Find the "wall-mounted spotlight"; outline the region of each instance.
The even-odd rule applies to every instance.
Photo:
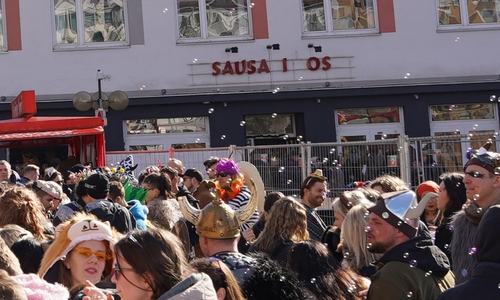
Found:
[[[310,43],[308,44],[308,48],[314,48],[315,52],[322,52],[322,46],[314,46],[314,44]]]
[[[238,47],[229,47],[231,48],[226,48],[225,51],[227,53],[231,52],[232,53],[238,53]]]
[[[274,50],[280,50],[280,44],[276,43],[277,44],[268,45],[265,47],[269,50],[271,49]]]

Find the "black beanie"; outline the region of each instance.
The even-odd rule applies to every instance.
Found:
[[[95,199],[106,199],[108,195],[109,191],[109,181],[107,177],[101,173],[96,173],[88,177],[84,182],[84,186],[88,195]]]

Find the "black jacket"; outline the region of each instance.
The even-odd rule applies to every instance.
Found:
[[[112,226],[118,231],[122,233],[126,233],[136,228],[136,221],[134,216],[129,212],[127,208],[120,205],[121,204],[114,203],[109,200],[97,200],[86,205],[80,198],[78,201],[71,202],[59,208],[53,220],[54,227],[56,226],[63,222],[64,222],[77,212],[85,212],[93,214],[102,221],[109,221],[111,226]]]
[[[454,299],[500,299],[500,239],[498,239],[498,232],[500,229],[500,204],[489,208],[483,217],[477,229],[474,241],[475,247],[469,250],[469,254],[477,255],[478,263],[470,279],[463,283],[441,294],[437,299],[441,300]]]

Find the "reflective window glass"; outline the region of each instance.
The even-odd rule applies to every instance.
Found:
[[[463,120],[486,119],[495,119],[495,113],[494,109],[493,104],[489,103],[482,104],[468,104],[446,105],[435,105],[431,106],[432,121],[444,121]]]
[[[178,28],[179,40],[193,40],[216,39],[222,38],[226,39],[231,38],[249,38],[251,37],[249,8],[253,5],[247,0],[177,0]]]
[[[295,136],[294,125],[294,120],[293,115],[289,114],[277,114],[273,113],[268,115],[251,115],[245,116],[245,120],[246,136],[270,136],[289,135],[289,137]]]
[[[0,50],[4,50],[6,38],[5,34],[6,32],[5,26],[4,7],[4,1],[2,0],[0,0]]]
[[[77,46],[86,44],[109,43],[122,43],[126,42],[126,37],[125,4],[127,0],[115,1],[78,0],[54,0],[55,28],[55,41],[57,45],[70,45]]]
[[[302,0],[303,30],[304,33],[326,32],[333,33],[352,33],[369,30],[371,32],[376,32],[377,27],[376,20],[376,0]]]
[[[379,123],[393,123],[400,122],[400,118],[399,109],[396,107],[387,107],[383,108],[370,108],[352,109],[348,109],[338,110],[337,117],[338,125],[364,124]]]
[[[173,133],[206,132],[206,127],[207,117],[187,117],[185,118],[172,118],[150,119],[126,120],[127,128],[127,134],[158,134]]]
[[[482,24],[487,24],[488,26],[497,25],[500,14],[500,1],[494,0],[438,0],[437,2],[439,26],[447,27],[455,25],[476,27]],[[467,18],[462,18],[461,14],[467,11]]]

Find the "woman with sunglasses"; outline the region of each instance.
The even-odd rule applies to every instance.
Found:
[[[195,273],[188,263],[180,241],[175,235],[168,231],[158,228],[146,230],[133,231],[116,243],[114,248],[116,255],[116,262],[112,282],[116,284],[117,291],[122,300],[142,300],[189,299],[218,300],[210,277],[203,273]],[[88,284],[84,291],[88,298],[83,299],[112,299],[111,295],[107,295],[92,285]]]
[[[56,237],[45,253],[38,273],[40,277],[51,283],[59,282],[69,289],[83,285],[87,280],[93,283],[97,283],[111,274],[114,257],[112,249],[112,245],[115,241],[116,232],[112,230],[109,224],[101,222],[94,215],[78,213],[71,218],[57,227],[56,230],[58,232]]]
[[[232,160],[224,158],[217,163],[216,170],[216,189],[219,191],[221,200],[228,204],[233,210],[237,210],[247,205],[252,195],[251,191],[244,182],[244,176],[237,164]],[[251,227],[258,221],[259,217],[258,211],[256,209],[254,213],[247,222],[243,223],[240,228],[242,232]]]

